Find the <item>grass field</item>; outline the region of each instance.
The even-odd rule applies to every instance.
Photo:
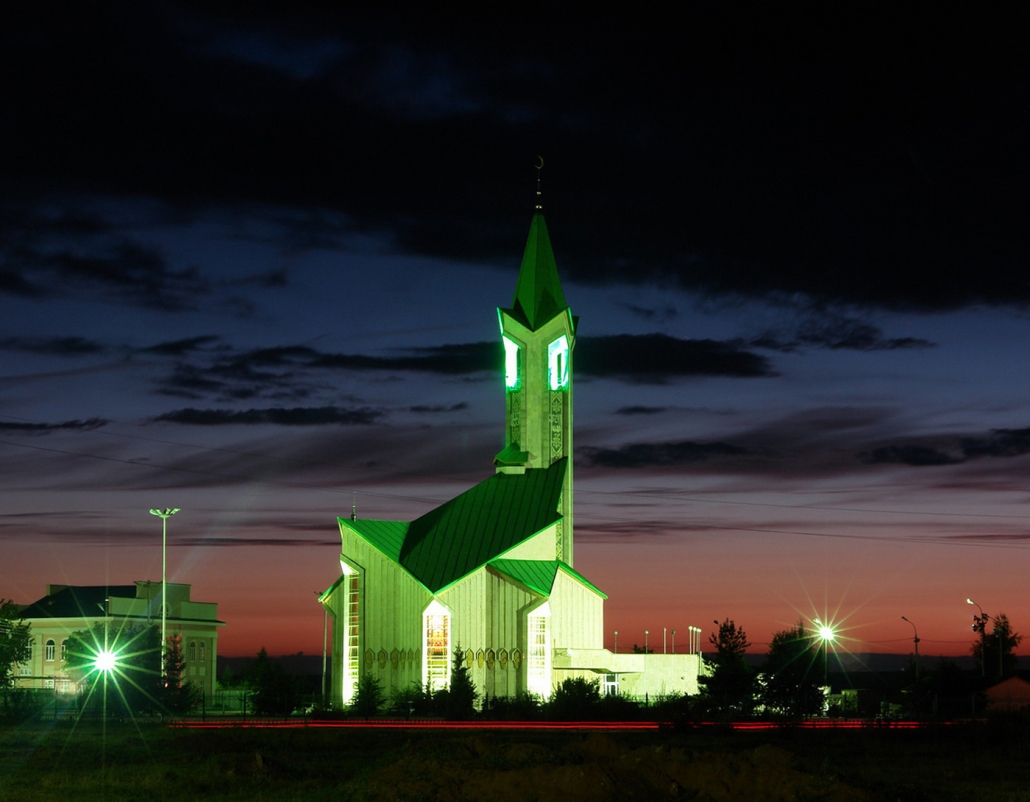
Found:
[[[1018,727],[957,726],[919,731],[768,731],[757,733],[705,731],[620,733],[411,731],[308,729],[175,730],[158,724],[90,723],[34,723],[0,730],[0,801],[59,800],[66,802],[93,800],[369,800],[373,799],[510,800],[732,799],[916,800],[1030,800],[1030,734]]]

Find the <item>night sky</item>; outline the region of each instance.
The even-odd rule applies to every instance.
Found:
[[[686,647],[688,626],[734,618],[758,650],[800,616],[841,622],[850,651],[909,652],[915,621],[923,654],[966,654],[973,638],[967,595],[1030,632],[1026,584],[1030,487],[1030,139],[1030,92],[1022,33],[1011,21],[925,10],[742,11],[722,3],[682,5],[679,17],[609,5],[610,15],[586,18],[530,3],[518,15],[377,4],[355,12],[304,3],[133,2],[19,4],[0,27],[0,596],[30,603],[51,583],[115,584],[160,577],[160,522],[148,508],[182,507],[169,522],[169,580],[193,584],[195,600],[219,602],[222,654],[321,652],[322,614],[314,596],[338,578],[338,515],[410,520],[488,476],[503,441],[504,404],[496,307],[510,305],[534,202],[537,156],[543,156],[543,203],[568,303],[581,319],[575,357],[576,567],[605,591],[607,644],[660,643],[664,626]]]

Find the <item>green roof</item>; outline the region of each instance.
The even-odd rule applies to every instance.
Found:
[[[339,519],[341,524],[350,527],[381,552],[399,564],[432,593],[438,592],[561,519],[557,511],[568,461],[564,458],[545,469],[531,469],[522,474],[496,474],[411,523],[383,521]]]
[[[494,461],[496,464],[507,465],[522,465],[528,462],[530,453],[520,450],[519,444],[513,442],[507,446],[495,456]]]
[[[401,550],[408,530],[411,524],[407,522],[364,519],[355,520],[340,518],[340,523],[345,522],[360,534],[367,541],[385,555],[396,562],[400,561]]]
[[[553,252],[543,215],[537,212],[533,217],[517,283],[515,296],[510,313],[531,330],[535,330],[568,307],[561,287]]]
[[[545,596],[550,596],[558,569],[562,570],[604,598],[608,597],[588,580],[565,563],[558,560],[520,560],[498,559],[490,562],[490,567],[524,585],[533,591]]]

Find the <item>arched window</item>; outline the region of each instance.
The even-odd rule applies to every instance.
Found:
[[[196,642],[191,642],[189,649],[189,658],[191,662],[196,661]]]
[[[200,642],[200,659],[202,662],[206,660],[206,642]]]
[[[55,641],[52,639],[48,639],[45,644],[45,661],[52,661],[55,659],[56,647]]]
[[[60,652],[62,662],[67,660],[67,639],[63,640],[62,639]]]

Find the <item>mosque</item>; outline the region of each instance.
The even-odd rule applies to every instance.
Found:
[[[604,691],[643,697],[645,693],[697,693],[701,654],[615,654],[604,648],[604,593],[574,567],[573,504],[573,359],[578,323],[566,302],[542,211],[538,205],[532,221],[511,307],[497,310],[504,355],[503,384],[506,400],[504,447],[494,458],[495,473],[467,491],[411,522],[339,517],[341,576],[319,599],[333,621],[331,702],[336,708],[350,703],[363,674],[377,675],[387,693],[415,684],[437,690],[448,686],[454,651],[460,648],[480,695],[510,696],[527,691],[545,699],[568,676],[600,680]]]

